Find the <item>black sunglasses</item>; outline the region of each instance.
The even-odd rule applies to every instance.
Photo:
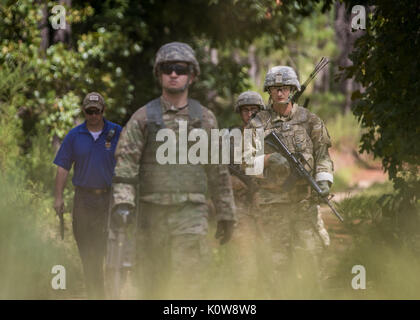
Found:
[[[186,66],[174,63],[170,63],[172,64],[162,64],[161,66],[161,70],[163,74],[170,75],[174,70],[177,75],[186,75],[188,74],[190,70],[188,65]]]
[[[91,115],[96,114],[94,115],[98,115],[102,113],[103,112],[96,108],[90,108],[85,110],[86,114]]]

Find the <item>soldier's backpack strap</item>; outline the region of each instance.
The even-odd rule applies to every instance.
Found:
[[[146,107],[147,125],[147,129],[149,133],[157,132],[160,129],[165,127],[165,125],[162,116],[162,110],[160,102],[160,98],[157,98],[147,103]]]
[[[166,128],[162,117],[162,110],[160,102],[160,98],[158,98],[153,100],[146,104],[147,125],[147,129],[149,132],[157,132],[160,128]],[[189,115],[190,121],[194,122],[198,121],[201,123],[203,117],[202,112],[201,104],[197,100],[193,99],[188,99],[188,105]]]
[[[189,115],[190,120],[193,122],[198,121],[202,122],[202,109],[200,104],[197,100],[193,99],[188,99]]]

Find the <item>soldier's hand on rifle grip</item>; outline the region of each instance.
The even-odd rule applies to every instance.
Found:
[[[131,205],[127,204],[118,204],[112,213],[112,225],[117,228],[128,225],[130,222],[131,224],[132,213],[133,209]]]
[[[319,187],[320,187],[321,191],[322,191],[321,196],[324,197],[328,196],[330,192],[330,182],[325,180],[322,180],[317,182]]]
[[[220,245],[222,245],[228,242],[231,238],[233,233],[234,225],[235,221],[226,220],[222,220],[218,222],[215,237],[216,239],[220,239]]]

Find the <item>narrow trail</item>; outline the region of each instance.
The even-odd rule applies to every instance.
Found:
[[[348,182],[350,187],[349,190],[335,193],[332,200],[339,203],[345,199],[353,197],[371,186],[375,183],[382,183],[388,180],[388,176],[383,170],[380,162],[373,160],[372,156],[365,154],[360,155],[352,148],[342,146],[342,150],[330,149],[330,154],[334,164],[335,172],[344,169],[350,170],[351,176]],[[351,233],[347,229],[345,224],[339,221],[326,205],[321,205],[321,215],[324,221],[325,226],[330,236],[331,241],[330,250],[338,253],[342,252],[351,245],[352,241]]]
[[[352,177],[352,183],[355,187],[347,191],[335,193],[332,200],[336,202],[340,202],[348,198],[354,197],[356,195],[361,193],[365,189],[376,183],[382,183],[387,180],[387,176],[381,169],[365,169],[360,171]],[[336,245],[340,248],[340,246],[346,246],[351,243],[351,236],[346,228],[345,224],[341,223],[326,205],[321,205],[321,214],[326,228],[330,235],[332,248]]]

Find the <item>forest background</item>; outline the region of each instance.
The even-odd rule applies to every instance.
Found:
[[[336,244],[333,251],[337,261],[332,272],[334,298],[420,298],[420,286],[412,270],[418,269],[419,237],[419,100],[419,78],[418,67],[420,6],[414,1],[372,1],[236,0],[133,1],[127,0],[103,1],[86,1],[0,0],[0,11],[0,298],[28,298],[51,299],[83,295],[80,264],[70,226],[70,214],[66,214],[67,236],[64,242],[59,239],[55,214],[52,207],[55,167],[52,162],[60,142],[68,131],[81,121],[80,104],[87,92],[96,91],[104,95],[107,105],[106,118],[123,126],[135,110],[161,93],[152,72],[154,55],[162,44],[172,41],[188,42],[196,51],[203,72],[190,93],[216,114],[221,128],[239,124],[239,116],[233,112],[233,104],[239,93],[248,89],[260,92],[267,102],[269,96],[261,91],[265,73],[273,65],[290,65],[297,70],[302,83],[322,56],[327,56],[331,62],[305,92],[299,103],[309,99],[308,108],[319,115],[326,123],[333,142],[331,153],[336,166],[334,192],[342,195],[337,204],[347,221],[341,228],[327,222],[327,228]],[[371,275],[366,292],[351,290],[351,265],[363,264]],[[68,290],[56,291],[51,288],[51,268],[57,264],[66,265]],[[366,30],[353,30],[350,23],[356,14],[350,11],[356,4],[366,7]],[[52,8],[58,3],[66,8],[66,29],[54,30]],[[66,213],[71,212],[72,190],[69,183],[66,189]],[[373,179],[365,179],[367,173],[375,175]],[[216,258],[224,254],[215,249]],[[238,297],[232,292],[225,297]]]

